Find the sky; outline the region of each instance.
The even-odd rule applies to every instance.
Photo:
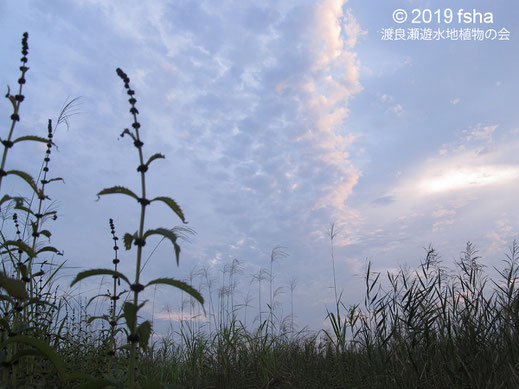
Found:
[[[67,126],[58,126],[54,139],[57,145],[50,163],[51,174],[65,180],[48,188],[59,218],[46,227],[54,233],[50,242],[64,252],[65,268],[57,280],[64,291],[76,272],[92,268],[110,268],[113,251],[108,219],[113,217],[118,235],[138,230],[139,205],[124,196],[95,197],[100,190],[117,184],[139,191],[138,159],[134,146],[120,132],[132,124],[126,94],[115,70],[118,66],[127,73],[136,92],[145,156],[163,152],[167,159],[154,161],[147,174],[148,191],[153,196],[169,196],[178,201],[194,234],[181,242],[182,251],[178,268],[167,242],[149,241],[143,279],[168,276],[190,281],[203,292],[209,305],[207,278],[215,291],[228,279],[234,258],[237,287],[232,289],[234,303],[248,305],[249,323],[267,310],[271,250],[282,252],[272,264],[277,316],[289,316],[292,302],[297,328],[321,329],[334,300],[329,229],[335,223],[334,253],[337,285],[345,306],[364,301],[364,273],[369,261],[374,271],[385,274],[403,266],[417,267],[431,244],[447,266],[453,267],[468,241],[473,242],[489,273],[499,268],[519,230],[515,199],[519,184],[519,120],[517,107],[519,44],[519,4],[503,0],[424,1],[420,0],[143,1],[61,0],[45,1],[0,1],[0,85],[14,87],[19,76],[20,41],[24,31],[29,32],[29,66],[17,134],[46,135],[47,119],[57,117],[63,104],[79,96]],[[181,308],[181,295],[175,290],[162,288],[155,290],[144,310],[161,332],[188,317]],[[9,154],[7,165],[38,176],[44,147],[27,143],[17,145]],[[149,206],[147,228],[181,226],[181,222],[163,206]],[[75,298],[104,293],[109,286],[108,277],[101,286],[93,279],[65,292]],[[121,270],[133,278],[136,252],[120,250]],[[0,106],[3,134],[9,126],[10,105],[6,99]],[[8,193],[23,193],[23,185],[12,179],[1,188]],[[399,10],[406,11],[408,18],[401,23]]]

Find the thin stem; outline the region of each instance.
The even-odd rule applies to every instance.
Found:
[[[337,234],[337,232],[335,229],[335,225],[333,222],[330,227],[329,235],[330,237],[331,254],[332,262],[333,275],[334,289],[335,301],[337,308],[339,303],[338,298],[337,290],[336,275],[335,265],[334,248],[334,239]]]
[[[129,133],[129,130],[125,130],[125,133],[129,134],[134,141],[134,146],[138,149],[139,159],[139,166],[137,170],[140,172],[141,184],[141,197],[139,201],[141,205],[140,220],[138,234],[135,243],[137,250],[135,281],[131,288],[133,291],[133,303],[136,309],[138,307],[139,295],[140,291],[142,291],[144,287],[139,283],[141,270],[142,248],[145,244],[144,235],[145,211],[149,202],[146,198],[146,194],[145,173],[147,168],[144,164],[143,154],[142,150],[143,142],[141,141],[139,131],[140,125],[137,119],[138,110],[135,106],[136,100],[134,97],[135,93],[129,86],[129,78],[122,70],[118,68],[117,73],[124,82],[127,93],[130,97],[129,101],[131,105],[130,112],[133,117],[133,122],[132,126],[136,134]],[[129,373],[129,384],[130,388],[135,388],[135,367],[138,338],[136,333],[137,327],[137,313],[134,321],[133,319],[129,329],[130,335],[130,350]]]
[[[0,189],[3,178],[6,174],[5,170],[5,166],[8,150],[13,145],[11,141],[16,122],[20,120],[19,113],[20,105],[24,98],[22,94],[23,85],[25,84],[25,74],[29,69],[26,65],[27,61],[28,47],[27,41],[28,37],[28,33],[26,31],[23,35],[22,44],[22,53],[23,55],[21,59],[22,65],[20,66],[21,76],[18,82],[19,86],[17,95],[13,96],[8,91],[7,95],[13,106],[13,113],[11,116],[12,121],[7,140],[1,141],[4,145],[4,149],[0,166]]]

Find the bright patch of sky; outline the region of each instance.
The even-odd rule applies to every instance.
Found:
[[[130,125],[129,106],[115,69],[120,66],[129,76],[136,91],[146,153],[162,152],[167,159],[154,162],[149,171],[149,191],[154,195],[169,195],[179,203],[196,235],[183,242],[179,268],[165,242],[151,255],[155,242],[146,246],[151,257],[144,271],[145,280],[165,275],[188,280],[204,290],[230,274],[233,258],[240,260],[233,292],[233,304],[249,304],[249,322],[265,311],[271,250],[280,245],[288,255],[274,262],[274,288],[280,288],[278,315],[289,315],[292,295],[297,325],[319,329],[334,300],[328,228],[334,222],[339,232],[335,240],[338,281],[346,305],[363,301],[363,275],[368,259],[378,272],[394,269],[403,264],[417,265],[431,242],[446,263],[452,264],[469,240],[475,243],[486,266],[497,266],[519,231],[519,219],[515,213],[519,171],[519,122],[517,106],[519,45],[519,5],[509,1],[348,0],[257,1],[105,1],[95,0],[42,2],[23,0],[0,3],[1,49],[0,84],[14,86],[18,77],[20,42],[23,31],[29,31],[29,68],[19,132],[45,135],[47,119],[55,117],[66,99],[81,96],[79,114],[70,118],[70,129],[59,128],[55,140],[59,148],[53,155],[50,171],[66,180],[50,190],[60,218],[51,226],[53,244],[64,250],[69,268],[60,280],[65,286],[78,269],[110,267],[112,256],[108,219],[113,218],[119,235],[137,230],[139,213],[135,203],[112,195],[95,202],[97,191],[116,184],[138,189],[137,156],[131,143],[118,135]],[[383,28],[508,29],[510,40],[382,41]],[[392,22],[392,12],[400,7],[411,15],[413,9],[493,12],[493,24],[434,23],[417,25]],[[163,329],[193,308],[181,307],[179,292],[157,289],[154,302],[146,307]],[[8,164],[37,173],[43,148],[22,145],[10,154]],[[150,208],[148,227],[172,227],[180,222],[159,206]],[[120,270],[133,274],[134,252],[124,252]],[[106,291],[93,282],[71,292],[89,294]],[[5,129],[9,122],[10,106],[6,100],[0,107]],[[22,191],[15,182],[7,183],[6,191]],[[258,308],[258,294],[263,291],[262,307]]]

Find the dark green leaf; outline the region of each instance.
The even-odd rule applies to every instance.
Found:
[[[124,129],[122,133],[121,132],[120,136],[123,137],[126,135],[128,135],[135,141],[136,139],[133,133],[130,132],[128,128],[127,128],[125,129]]]
[[[0,205],[1,205],[5,202],[10,200],[13,199],[13,198],[6,194],[7,195],[4,195],[0,201]]]
[[[50,238],[52,235],[50,231],[46,230],[42,230],[38,232],[40,233],[39,234],[43,235],[50,239]]]
[[[25,243],[20,241],[16,241],[8,240],[1,245],[0,244],[0,248],[2,248],[10,246],[15,246],[24,251],[30,258],[34,258],[37,254],[33,251],[34,250]]]
[[[138,197],[135,193],[128,189],[124,187],[120,186],[115,186],[113,187],[104,189],[100,191],[97,195],[99,198],[101,195],[114,194],[124,194],[129,196],[132,197],[137,200],[139,198]]]
[[[179,264],[180,247],[176,242],[178,237],[177,236],[174,232],[174,231],[169,229],[163,228],[159,228],[155,229],[149,230],[145,232],[143,238],[145,239],[151,235],[160,235],[170,240],[172,243],[174,247],[176,257],[177,267]]]
[[[53,182],[60,181],[64,182],[64,179],[60,177],[58,177],[56,178],[49,179],[48,178],[47,183]]]
[[[107,315],[103,315],[101,316],[90,316],[87,321],[88,324],[91,324],[94,320],[99,319],[105,320],[109,322],[112,319]]]
[[[96,298],[103,297],[108,298],[112,297],[108,294],[98,294],[100,295],[96,295],[90,298],[86,305],[87,308]]]
[[[126,276],[123,274],[110,269],[92,269],[90,270],[84,271],[77,274],[75,279],[72,282],[70,286],[72,286],[78,282],[84,279],[92,276],[101,275],[109,275],[114,276],[114,275],[125,281],[129,286],[131,284],[130,283]]]
[[[184,215],[181,209],[177,203],[176,202],[176,201],[168,197],[161,196],[157,197],[150,201],[160,201],[164,203],[173,210],[174,213],[181,219],[183,223],[186,223]]]
[[[14,208],[17,210],[20,210],[32,215],[34,215],[34,211],[29,208],[25,206],[23,199],[22,201],[16,201]]]
[[[11,170],[6,173],[6,175],[15,175],[21,178],[26,182],[27,182],[34,192],[39,196],[40,192],[37,187],[33,178],[27,173],[22,171],[16,170]]]
[[[27,302],[23,304],[23,306],[24,308],[30,305],[35,304],[42,305],[47,305],[47,306],[56,308],[56,306],[50,302],[42,299],[36,298],[29,298]]]
[[[6,93],[5,97],[8,98],[12,105],[14,111],[16,114],[18,110],[17,108],[17,104],[16,100],[14,96],[10,94],[10,90],[9,86],[7,86],[8,90],[7,95]]]
[[[65,365],[63,361],[59,355],[47,344],[41,340],[36,338],[31,337],[22,335],[18,335],[8,339],[2,343],[2,347],[14,343],[23,343],[29,345],[33,347],[43,354],[47,359],[51,361],[61,378],[65,378]]]
[[[137,320],[137,315],[138,307],[134,304],[129,302],[125,302],[123,306],[123,315],[125,319],[127,326],[130,331],[134,328],[135,328]]]
[[[136,232],[132,235],[129,233],[125,233],[123,237],[123,242],[126,250],[130,250],[132,245],[133,240],[137,238],[137,232]]]
[[[11,363],[15,362],[18,363],[18,361],[22,358],[26,356],[46,356],[42,352],[36,349],[27,349],[19,351],[12,356],[10,360]]]
[[[43,247],[37,251],[37,254],[39,254],[43,252],[52,252],[58,255],[62,255],[62,253],[54,247],[50,246],[47,246]]]
[[[18,264],[18,271],[21,273],[22,277],[27,277],[28,275],[27,266],[24,264]]]
[[[148,160],[145,165],[148,166],[154,160],[159,159],[163,159],[166,157],[163,154],[157,153],[153,155],[148,159]]]
[[[149,341],[151,335],[152,329],[151,324],[149,321],[145,321],[139,325],[137,329],[137,333],[139,337],[139,344],[142,350],[147,350]]]
[[[49,143],[49,139],[37,136],[33,136],[29,135],[28,136],[24,136],[20,137],[13,141],[13,145],[14,144],[21,141],[32,141],[41,142],[46,144]],[[55,146],[56,145],[52,142],[50,142],[51,144]]]
[[[172,286],[176,288],[180,289],[194,298],[203,305],[204,304],[204,300],[201,294],[195,289],[193,287],[182,281],[176,280],[172,278],[159,278],[149,282],[146,286],[147,287],[151,285],[158,284],[163,284]]]

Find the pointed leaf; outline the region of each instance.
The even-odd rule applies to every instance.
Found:
[[[137,238],[137,232],[136,232],[132,235],[129,233],[125,233],[123,237],[123,242],[126,250],[130,250],[132,245],[133,240]]]
[[[23,281],[19,280],[9,277],[4,273],[0,271],[0,288],[4,289],[9,295],[15,299],[24,300],[28,297],[27,292],[25,288],[25,284]]]
[[[98,198],[102,195],[113,194],[124,194],[129,196],[132,197],[137,200],[139,198],[138,197],[135,193],[128,189],[124,187],[120,186],[113,186],[115,187],[106,188],[102,190],[97,194]]]
[[[18,264],[18,271],[21,273],[22,277],[23,278],[28,277],[27,266],[24,264]]]
[[[193,287],[182,281],[176,280],[172,278],[159,278],[149,282],[146,286],[147,287],[151,285],[158,284],[163,284],[172,286],[181,290],[190,295],[203,305],[204,304],[204,300],[201,294],[195,289]]]
[[[165,159],[165,156],[163,154],[157,153],[153,155],[148,159],[148,160],[145,165],[148,166],[149,166],[152,161],[158,159]]]
[[[43,306],[47,306],[51,307],[56,308],[56,305],[48,301],[42,299],[36,298],[30,298],[21,306],[24,307],[24,308],[30,305],[37,304]]]
[[[39,234],[46,236],[49,240],[52,235],[50,231],[46,230],[43,230],[39,231]]]
[[[46,144],[50,142],[51,144],[55,146],[54,142],[50,141],[49,140],[49,139],[37,136],[26,135],[28,136],[24,136],[20,137],[13,141],[13,145],[14,144],[21,141],[27,141],[27,140],[31,141],[35,141],[39,142],[46,143]]]
[[[43,252],[52,252],[58,255],[63,255],[59,250],[54,247],[50,246],[45,246],[38,250],[36,253],[39,254]]]
[[[6,194],[5,194],[0,201],[0,205],[1,205],[5,202],[10,200],[13,199],[13,198]]]
[[[88,324],[91,324],[94,320],[99,319],[105,320],[109,322],[110,321],[110,317],[107,315],[104,315],[100,316],[90,316],[87,321]]]
[[[27,182],[34,192],[39,196],[40,192],[37,187],[33,178],[27,173],[22,171],[16,170],[11,170],[6,173],[6,175],[11,175],[9,174],[15,175],[21,178],[26,182]]]
[[[70,286],[72,286],[78,282],[84,279],[92,276],[101,275],[107,275],[116,276],[123,280],[129,285],[130,285],[130,283],[127,277],[123,274],[110,269],[93,269],[85,271],[84,271],[77,274],[75,279],[72,282]]]
[[[144,350],[147,350],[149,341],[151,335],[152,329],[151,323],[149,321],[145,321],[139,325],[137,329],[137,334],[139,337],[139,343],[140,347]]]
[[[21,358],[28,356],[37,356],[42,357],[40,356],[45,356],[41,351],[34,349],[25,349],[15,353],[10,359],[9,363],[18,363]]]
[[[14,209],[19,210],[20,210],[29,214],[34,215],[34,211],[29,208],[25,206],[23,202],[16,202]]]
[[[170,240],[172,243],[174,247],[176,257],[177,267],[179,264],[180,247],[176,242],[177,238],[178,238],[174,231],[169,229],[163,228],[159,228],[155,229],[149,230],[144,233],[143,238],[145,239],[151,235],[160,235]]]
[[[55,177],[57,178],[48,179],[47,182],[48,183],[59,181],[65,182],[63,178],[59,177]]]
[[[96,295],[90,298],[87,303],[86,306],[87,308],[96,298],[103,297],[109,298],[112,296],[108,294],[98,294],[100,295]]]
[[[31,337],[22,335],[18,335],[10,338],[3,342],[2,347],[9,344],[16,343],[23,343],[32,346],[44,355],[51,361],[60,376],[60,377],[64,378],[65,372],[65,365],[63,361],[59,355],[47,344],[41,340],[36,338]]]
[[[173,210],[174,213],[181,219],[184,224],[186,224],[185,218],[183,213],[180,207],[176,202],[176,201],[168,197],[161,196],[157,197],[150,201],[160,201],[164,203]]]
[[[122,133],[121,132],[120,137],[124,137],[125,135],[129,135],[135,142],[136,140],[136,139],[133,133],[130,132],[128,128],[124,129]]]
[[[135,327],[137,320],[137,315],[138,307],[134,304],[129,302],[125,302],[123,306],[123,315],[125,319],[127,326],[130,331]]]
[[[7,86],[8,90],[7,95],[6,93],[5,97],[8,98],[12,105],[15,114],[16,112],[17,114],[17,104],[16,100],[14,96],[10,94],[10,90],[9,86]]]
[[[10,246],[15,246],[24,251],[30,258],[34,258],[37,255],[32,248],[27,245],[26,243],[19,241],[6,240],[1,246],[0,244],[0,248],[2,248]]]

